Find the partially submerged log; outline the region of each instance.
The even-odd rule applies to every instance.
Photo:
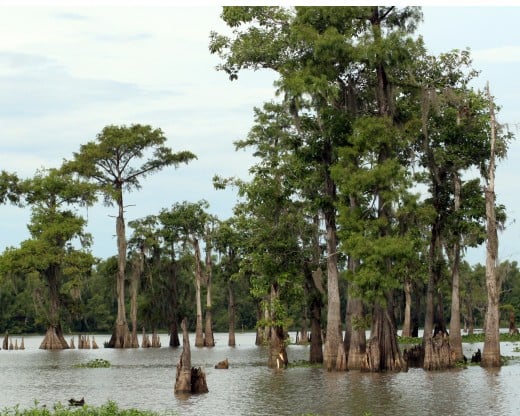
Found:
[[[186,318],[184,318],[181,324],[181,326],[183,333],[183,349],[177,365],[175,386],[174,391],[176,393],[204,393],[208,391],[205,374],[201,368],[191,368],[191,353],[190,349],[189,336],[187,328]]]

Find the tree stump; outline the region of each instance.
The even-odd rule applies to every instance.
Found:
[[[215,369],[228,369],[229,367],[229,363],[227,357],[225,360],[221,361],[215,365]]]
[[[206,377],[204,372],[201,367],[197,368],[191,367],[191,393],[197,394],[200,393],[206,393],[209,391],[207,386]]]
[[[176,377],[174,392],[177,393],[204,393],[208,391],[205,374],[201,368],[191,368],[191,353],[190,349],[189,336],[187,328],[186,318],[184,318],[181,324],[181,326],[183,333],[183,350],[179,359],[179,363],[177,364]]]

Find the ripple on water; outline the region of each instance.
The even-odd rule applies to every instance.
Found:
[[[19,404],[23,407],[32,407],[35,399],[42,404],[66,403],[71,397],[78,398],[85,397],[87,404],[100,405],[114,399],[123,409],[131,407],[177,413],[181,415],[297,415],[312,413],[323,415],[362,415],[366,412],[376,415],[478,415],[520,415],[520,362],[513,360],[509,365],[494,371],[478,367],[442,372],[426,372],[421,369],[411,369],[406,373],[377,374],[354,372],[339,373],[324,371],[320,368],[297,367],[282,371],[266,369],[267,349],[254,345],[254,334],[237,334],[237,348],[227,347],[227,334],[216,334],[217,345],[213,348],[192,348],[192,365],[203,367],[206,372],[209,394],[184,397],[174,395],[175,369],[181,349],[169,349],[166,335],[161,341],[164,348],[123,350],[105,349],[52,352],[37,350],[42,337],[26,337],[26,351],[0,351],[0,408],[9,407]],[[104,358],[112,363],[112,367],[95,369],[75,368],[75,364],[83,363],[95,358]],[[309,347],[289,346],[288,353],[291,361],[307,360]],[[230,370],[216,370],[213,365],[227,357],[230,363]],[[517,345],[510,343],[503,346],[502,355],[520,355],[513,351]],[[469,355],[482,345],[465,345],[465,354]]]

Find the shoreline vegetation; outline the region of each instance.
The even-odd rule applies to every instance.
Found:
[[[158,412],[146,410],[132,409],[125,409],[119,408],[115,402],[110,401],[100,406],[92,406],[86,405],[79,407],[74,407],[66,406],[58,402],[51,408],[44,406],[39,406],[39,402],[35,401],[34,406],[23,410],[19,405],[9,408],[4,408],[0,410],[0,416],[67,416],[71,415],[80,416],[142,416],[177,415],[177,413],[169,411],[167,412]]]

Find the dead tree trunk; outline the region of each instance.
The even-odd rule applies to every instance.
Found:
[[[181,323],[181,327],[183,332],[183,350],[179,359],[177,366],[175,387],[174,389],[175,393],[191,393],[191,353],[189,340],[189,336],[187,328],[186,318],[185,317]]]
[[[180,357],[176,372],[176,379],[174,391],[176,393],[188,393],[192,394],[197,393],[203,393],[208,392],[205,373],[201,368],[195,368],[191,366],[191,353],[190,349],[189,336],[187,328],[186,318],[184,318],[181,324],[181,326],[183,333],[183,350]]]

